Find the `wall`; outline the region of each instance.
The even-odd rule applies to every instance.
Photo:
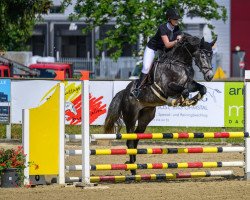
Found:
[[[250,6],[250,1],[248,0],[231,0],[231,47],[232,51],[234,50],[237,45],[241,47],[241,51],[242,50],[246,51],[246,55],[245,59],[246,69],[250,69],[250,38],[249,40],[250,32],[250,16],[249,12]]]

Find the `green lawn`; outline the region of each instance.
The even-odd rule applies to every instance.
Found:
[[[148,127],[146,131],[146,132],[150,133],[161,133],[182,132],[212,132],[231,131],[244,131],[243,128],[221,128],[201,127]],[[195,141],[200,142],[219,142],[223,141],[223,142],[227,141],[231,143],[243,143],[243,139],[236,138],[233,138],[229,139],[195,139]],[[12,134],[12,138],[15,139],[21,140],[22,136],[22,126],[20,125],[12,125],[12,131],[11,129]],[[81,127],[79,126],[71,126],[67,125],[65,128],[65,132],[69,134],[80,134],[81,132]],[[93,134],[103,133],[103,126],[90,126],[90,133]],[[4,139],[5,137],[6,130],[6,126],[4,125],[0,125],[0,139]],[[186,141],[184,142],[190,141],[194,142],[194,140],[183,139],[177,141]],[[126,133],[125,128],[122,128],[121,133]]]

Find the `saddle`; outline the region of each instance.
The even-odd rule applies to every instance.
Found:
[[[171,59],[169,58],[168,57],[167,53],[163,51],[158,51],[158,55],[156,59],[154,61],[149,71],[148,75],[144,81],[143,82],[141,86],[141,88],[143,88],[147,86],[152,86],[150,85],[154,84],[154,80],[155,70],[159,63],[162,63],[167,62],[171,63]]]

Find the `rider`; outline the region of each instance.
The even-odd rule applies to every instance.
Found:
[[[158,29],[155,35],[151,38],[147,44],[144,52],[143,61],[143,67],[139,79],[136,84],[136,85],[135,89],[130,93],[136,98],[138,98],[141,89],[140,89],[149,72],[154,60],[156,50],[161,50],[161,51],[166,47],[167,49],[171,49],[181,38],[181,32],[179,26],[178,27],[179,19],[181,18],[179,14],[176,9],[172,8],[169,8],[166,13],[167,23],[161,24]]]

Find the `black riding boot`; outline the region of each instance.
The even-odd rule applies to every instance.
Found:
[[[141,91],[141,87],[143,84],[143,83],[145,80],[147,76],[147,74],[141,73],[139,78],[136,84],[136,87],[131,91],[130,95],[136,97],[134,98],[138,98],[139,95]]]

